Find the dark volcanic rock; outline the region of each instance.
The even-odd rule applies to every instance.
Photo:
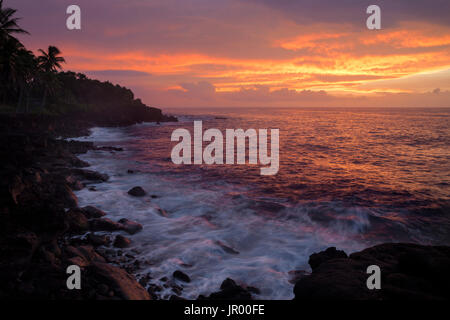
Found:
[[[78,154],[84,154],[88,152],[90,150],[95,149],[94,144],[93,142],[84,142],[72,140],[68,140],[70,141],[64,141],[65,145],[65,146],[71,153]]]
[[[185,282],[189,283],[191,280],[189,276],[181,271],[178,270],[174,272],[173,275],[174,278],[179,280]]]
[[[103,174],[90,170],[82,169],[78,169],[76,168],[71,170],[72,174],[79,177],[83,180],[95,181],[100,182],[104,182],[108,180],[109,178],[107,174]]]
[[[261,293],[260,289],[252,286],[246,286],[245,290],[246,289],[249,292],[253,294],[260,295],[258,294],[262,294]]]
[[[107,218],[97,218],[89,220],[90,228],[93,231],[124,231],[130,234],[134,234],[142,230],[142,225],[136,222],[124,218],[118,221],[120,222],[115,222]]]
[[[113,243],[114,247],[121,248],[126,248],[130,246],[131,242],[131,240],[121,235],[117,235]]]
[[[67,258],[69,264],[77,265],[84,268],[88,266],[94,262],[99,262],[104,263],[105,259],[95,251],[95,249],[91,246],[81,246],[77,247],[69,246],[64,249],[64,253]]]
[[[89,222],[88,220],[81,210],[77,209],[71,209],[65,214],[67,215],[67,219],[70,231],[77,233],[81,233],[87,231],[89,228]]]
[[[123,230],[130,234],[134,234],[142,230],[143,229],[142,225],[136,222],[123,218],[124,219],[120,219],[119,222],[121,225],[121,230]]]
[[[199,296],[198,300],[252,300],[252,296],[249,290],[244,289],[243,287],[236,284],[234,280],[227,278],[222,284],[219,292],[212,293],[209,297]]]
[[[347,258],[347,254],[344,251],[338,250],[334,247],[330,247],[324,251],[317,253],[315,253],[311,255],[308,262],[312,269],[313,270],[317,268],[320,264],[329,260],[343,258]]]
[[[108,246],[111,241],[109,236],[105,235],[98,235],[94,233],[89,233],[86,238],[89,243],[95,246]]]
[[[102,263],[94,262],[87,270],[92,273],[94,278],[98,278],[109,287],[113,289],[116,295],[124,299],[129,300],[151,300],[149,293],[137,282],[135,278],[126,272],[126,271],[106,263]]]
[[[222,248],[225,252],[229,254],[238,255],[239,253],[239,252],[231,247],[227,246],[227,245],[220,241],[216,241],[215,243]]]
[[[72,175],[70,175],[65,178],[66,182],[72,190],[78,191],[83,189],[84,188],[84,184],[78,179],[74,176]]]
[[[145,190],[141,187],[138,186],[133,188],[128,191],[128,194],[135,197],[142,197],[146,195],[147,194]]]
[[[92,219],[90,222],[90,229],[93,231],[118,231],[123,229],[123,225],[119,223],[113,221],[107,218],[99,218],[97,219]]]
[[[97,125],[129,125],[143,121],[170,121],[159,110],[142,106],[133,112],[127,107],[113,114],[109,113],[106,120],[101,113],[88,115],[84,112],[67,116],[48,116],[29,114],[0,114],[0,299],[40,300],[45,299],[110,299],[149,298],[144,289],[137,287],[137,282],[123,270],[117,268],[110,270],[107,266],[95,268],[92,264],[106,264],[105,259],[92,247],[107,244],[107,237],[90,234],[85,238],[73,237],[73,233],[84,232],[87,226],[91,227],[90,219],[94,220],[93,227],[99,229],[136,231],[140,227],[129,223],[123,224],[99,219],[104,215],[103,211],[87,208],[77,209],[77,199],[72,190],[80,190],[85,187],[83,181],[104,182],[109,176],[81,168],[90,166],[75,155],[95,148],[92,142],[67,141],[55,137],[85,136],[89,134],[88,128]],[[82,269],[82,290],[68,290],[66,286],[67,275],[66,271],[67,265],[78,264]],[[116,147],[107,149],[112,152],[119,151]]]
[[[294,290],[296,300],[314,299],[381,300],[412,299],[449,299],[450,295],[448,291],[450,284],[450,247],[426,246],[411,244],[383,244],[352,254],[346,259],[341,253],[335,258],[330,258],[330,252],[319,256],[328,257],[316,265],[316,258],[312,259],[315,266],[311,275],[303,277],[296,283]],[[368,290],[366,283],[369,276],[366,272],[369,265],[378,265],[381,270],[381,290]]]
[[[107,214],[101,210],[96,208],[92,206],[87,206],[80,209],[82,210],[84,214],[88,219],[101,218]]]
[[[57,196],[59,200],[65,207],[70,208],[76,207],[78,203],[78,199],[72,191],[69,186],[65,185],[60,185],[62,186],[59,186],[56,192],[56,196]]]
[[[101,146],[103,147],[98,147],[94,148],[97,150],[108,151],[114,151],[119,152],[123,151],[123,148],[116,147],[110,146]]]

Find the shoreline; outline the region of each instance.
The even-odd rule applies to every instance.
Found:
[[[93,207],[79,208],[73,190],[84,188],[87,181],[103,182],[109,180],[106,175],[88,169],[89,165],[76,156],[95,149],[121,152],[115,147],[95,147],[93,142],[71,141],[56,139],[56,136],[67,138],[86,135],[93,123],[81,120],[77,125],[69,119],[46,122],[42,116],[9,116],[0,118],[2,125],[2,155],[4,179],[1,186],[2,207],[0,243],[1,247],[0,264],[0,297],[17,299],[46,298],[50,299],[143,300],[158,299],[158,287],[145,288],[149,279],[142,279],[138,282],[131,274],[134,268],[139,268],[139,262],[132,255],[123,251],[130,242],[125,235],[112,239],[112,232],[120,231],[130,234],[141,232],[142,226],[130,220],[110,221],[106,213]],[[293,289],[297,299],[315,298],[320,299],[346,299],[448,298],[448,294],[435,281],[440,278],[444,284],[450,283],[449,277],[444,273],[450,265],[450,248],[424,246],[409,244],[383,244],[353,254],[349,257],[341,251],[330,249],[310,256],[310,262],[313,272],[309,275],[303,271],[298,271],[293,282]],[[219,291],[197,299],[228,300],[249,300],[258,297],[258,289],[239,284],[230,279],[225,279]],[[374,262],[382,263],[389,272],[382,280],[387,283],[388,293],[368,292],[365,286],[365,265]],[[69,290],[65,287],[67,276],[66,267],[73,264],[82,266],[82,290]],[[180,300],[181,291],[178,283],[189,282],[189,276],[180,271],[174,273],[168,283],[174,293],[169,299]],[[125,122],[121,121],[112,126],[123,126]],[[86,234],[82,239],[79,234]]]

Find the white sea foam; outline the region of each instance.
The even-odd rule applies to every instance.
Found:
[[[67,140],[82,141],[95,142],[99,143],[104,142],[117,142],[129,140],[131,138],[124,132],[123,128],[111,128],[99,127],[95,127],[90,129],[90,136],[71,138]]]
[[[289,271],[309,269],[307,262],[310,254],[334,245],[351,251],[359,249],[364,245],[349,240],[350,236],[356,235],[370,223],[363,209],[356,209],[348,215],[359,217],[350,223],[337,222],[326,228],[311,219],[305,206],[288,207],[274,214],[263,214],[258,210],[259,200],[245,197],[245,187],[228,184],[223,181],[215,181],[216,186],[192,183],[198,176],[186,174],[162,174],[146,173],[145,164],[134,163],[127,158],[127,151],[121,152],[119,157],[104,151],[91,151],[80,157],[92,165],[91,169],[106,173],[111,177],[108,182],[96,185],[97,193],[85,189],[77,192],[80,206],[93,205],[107,212],[111,219],[127,218],[141,223],[144,227],[143,231],[131,237],[133,244],[131,250],[137,250],[139,259],[150,263],[138,272],[137,276],[150,273],[153,283],[158,283],[160,277],[170,277],[175,270],[182,270],[191,277],[192,282],[184,285],[182,296],[193,300],[200,294],[208,294],[218,290],[222,281],[227,277],[261,289],[261,294],[256,298],[271,299],[293,299],[293,286],[289,281]],[[125,129],[115,128],[94,128],[90,137],[79,139],[83,141],[94,141],[100,144],[113,141],[126,149],[126,141],[133,137],[128,136]],[[141,186],[156,198],[133,198],[126,193],[134,186]],[[140,168],[141,173],[131,174],[125,173],[130,166]],[[161,293],[163,298],[168,298],[172,293],[167,289]],[[167,216],[160,214],[159,207],[167,212]]]

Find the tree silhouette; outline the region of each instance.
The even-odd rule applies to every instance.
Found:
[[[9,38],[14,38],[12,34],[28,34],[28,32],[23,29],[19,27],[18,22],[21,19],[13,17],[17,11],[17,10],[10,8],[3,8],[3,0],[0,0],[0,46]]]
[[[40,49],[38,50],[41,54],[37,59],[41,74],[40,76],[41,82],[44,87],[43,99],[42,100],[41,107],[45,106],[48,94],[58,86],[58,81],[56,76],[58,69],[62,69],[61,63],[65,63],[65,59],[60,56],[61,52],[57,47],[53,46],[49,46],[47,51]]]

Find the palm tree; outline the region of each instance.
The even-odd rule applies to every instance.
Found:
[[[19,91],[19,96],[17,106],[17,110],[20,110],[22,106],[24,98],[26,98],[25,110],[27,113],[29,108],[30,94],[32,88],[35,83],[37,75],[38,67],[37,60],[32,52],[24,48],[18,52],[17,57],[17,64],[19,75],[17,78],[17,82]]]
[[[41,49],[38,50],[41,54],[38,58],[39,67],[41,71],[41,80],[44,86],[44,93],[42,102],[41,107],[45,107],[47,96],[52,87],[56,84],[57,80],[55,76],[58,70],[58,69],[62,69],[61,63],[65,63],[65,58],[58,56],[62,53],[57,47],[53,46],[49,46],[47,52]]]
[[[7,99],[14,100],[18,97],[18,101],[17,107],[20,108],[25,94],[27,95],[27,103],[30,90],[37,73],[37,62],[33,53],[25,48],[17,39],[11,37],[6,40],[0,52],[0,89],[1,101],[6,101]]]
[[[9,38],[14,38],[11,34],[28,34],[28,32],[21,28],[20,28],[18,24],[19,18],[15,18],[14,16],[17,10],[9,8],[3,8],[3,0],[0,0],[0,45],[3,45],[4,41],[5,41]]]
[[[40,54],[42,55],[38,57],[39,64],[43,71],[48,72],[57,72],[58,69],[62,69],[61,63],[65,63],[65,59],[62,57],[58,57],[60,56],[61,52],[57,47],[53,46],[49,46],[47,52],[41,49],[39,49]]]
[[[19,27],[18,23],[19,19],[14,17],[17,11],[18,10],[3,7],[3,0],[0,0],[0,102],[6,101],[9,95],[9,90],[15,87],[18,74],[16,57],[19,51],[24,49],[23,45],[12,35],[15,34],[23,34],[28,32]]]
[[[6,101],[11,94],[16,88],[17,82],[19,76],[18,55],[20,51],[24,49],[23,45],[16,39],[11,37],[3,41],[0,52],[0,87],[1,101]]]

